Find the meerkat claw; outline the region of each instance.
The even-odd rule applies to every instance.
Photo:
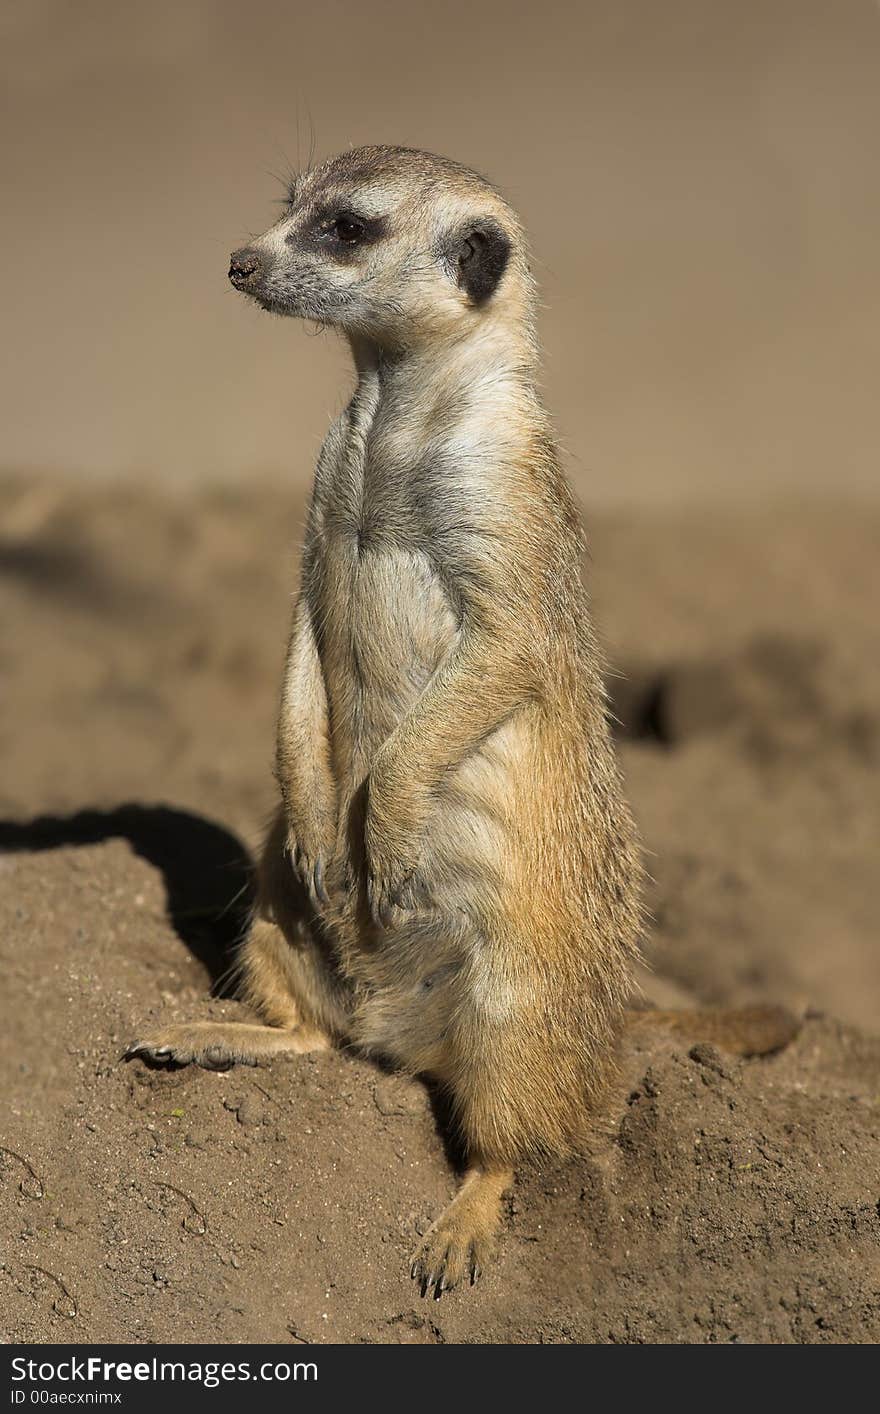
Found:
[[[314,891],[321,903],[325,905],[329,904],[330,900],[324,882],[324,871],[323,862],[320,854],[316,859],[312,873]]]
[[[413,903],[408,891],[408,887],[416,872],[414,867],[394,883],[375,875],[368,876],[367,893],[371,916],[376,925],[387,931],[400,924],[413,907]]]
[[[328,905],[330,901],[325,883],[323,855],[319,854],[313,857],[297,844],[291,851],[291,860],[295,871],[308,893],[313,905]]]
[[[160,1064],[171,1061],[174,1057],[173,1049],[169,1046],[154,1046],[147,1042],[134,1042],[123,1051],[121,1058],[126,1061],[134,1059],[139,1057],[149,1062]]]

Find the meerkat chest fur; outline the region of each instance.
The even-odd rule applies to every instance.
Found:
[[[458,641],[463,621],[455,561],[464,541],[478,537],[494,449],[486,445],[486,406],[475,416],[469,398],[461,398],[454,414],[425,402],[421,378],[403,370],[390,371],[379,364],[362,370],[356,393],[327,438],[317,469],[311,530],[306,551],[306,582],[318,634],[318,649],[326,682],[336,777],[344,792],[352,791],[368,775],[371,759],[412,705]]]

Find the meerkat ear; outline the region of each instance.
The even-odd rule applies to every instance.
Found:
[[[451,238],[444,253],[454,279],[474,305],[482,305],[493,295],[506,269],[511,251],[511,241],[498,222],[488,217],[460,228]]]

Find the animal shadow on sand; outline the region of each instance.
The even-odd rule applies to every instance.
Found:
[[[29,821],[0,821],[0,852],[32,852],[98,844],[110,839],[125,839],[136,854],[161,872],[166,890],[168,919],[180,939],[210,975],[213,996],[234,996],[234,984],[228,981],[237,948],[246,932],[255,901],[255,869],[251,856],[236,835],[222,825],[194,813],[172,807],[127,804],[111,810],[83,810],[67,816],[41,816]],[[450,1167],[461,1172],[466,1164],[447,1096],[426,1080],[426,1087],[437,1131]],[[394,1069],[375,1059],[376,1068],[390,1075]]]
[[[110,839],[126,839],[135,853],[162,873],[166,891],[168,919],[180,939],[210,975],[213,996],[229,995],[227,978],[237,945],[245,933],[254,903],[254,864],[248,852],[232,831],[204,817],[174,807],[127,804],[111,810],[83,810],[67,816],[41,816],[29,821],[0,821],[0,852],[31,852],[97,844]]]

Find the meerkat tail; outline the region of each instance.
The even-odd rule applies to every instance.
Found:
[[[772,1054],[783,1049],[795,1039],[803,1022],[792,1012],[780,1005],[755,1005],[750,1007],[691,1010],[668,1010],[652,1009],[627,1013],[627,1028],[661,1027],[669,1030],[693,1043],[706,1042],[741,1057],[754,1057]]]

